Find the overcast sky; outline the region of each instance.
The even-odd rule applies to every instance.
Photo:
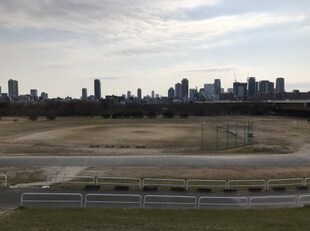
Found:
[[[267,80],[275,81],[276,77],[286,77],[286,90],[298,89],[310,92],[310,0],[304,0],[94,0],[0,0],[0,84],[3,92],[7,92],[7,82],[10,78],[18,80],[21,94],[28,94],[32,87],[49,93],[49,97],[64,96],[80,97],[82,87],[88,88],[88,94],[93,94],[93,80],[100,77],[102,85],[102,95],[116,94],[121,95],[129,90],[136,96],[136,88],[142,88],[144,96],[153,90],[161,95],[167,95],[167,89],[187,77],[191,88],[202,88],[204,83],[212,83],[215,78],[221,78],[223,88],[231,87],[235,77],[241,82],[245,82],[248,76],[254,76],[259,80]]]

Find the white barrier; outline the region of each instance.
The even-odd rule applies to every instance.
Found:
[[[95,177],[93,176],[79,176],[61,175],[49,175],[47,178],[47,185],[49,185],[57,183],[74,184],[95,184]]]
[[[263,196],[261,197],[251,197],[249,201],[249,208],[278,208],[297,207],[298,205],[298,197],[296,196]]]
[[[300,197],[299,195],[298,202],[298,207],[301,207],[305,205],[309,205],[310,203],[310,195],[301,195]]]
[[[87,194],[85,197],[85,208],[90,207],[87,205],[95,205],[97,208],[99,203],[100,207],[102,205],[105,207],[114,207],[119,206],[121,205],[123,209],[125,207],[124,206],[132,208],[141,208],[142,206],[142,197],[141,195],[127,194]]]
[[[200,197],[198,201],[198,205],[197,208],[203,208],[201,207],[208,208],[220,208],[218,207],[230,208],[230,209],[234,207],[241,208],[248,208],[248,198],[246,197]]]
[[[306,186],[310,184],[309,180],[310,182],[310,178],[305,178],[304,181],[304,185]]]
[[[204,187],[211,188],[223,188],[223,189],[227,188],[227,182],[224,180],[187,180],[186,183],[186,189],[193,187],[197,188],[199,187],[206,188]]]
[[[288,179],[271,179],[267,181],[267,189],[270,189],[270,187],[288,186],[300,186],[304,185],[304,182],[303,178],[290,178]]]
[[[186,209],[192,208],[192,209],[196,208],[197,200],[198,199],[194,196],[183,196],[163,195],[147,195],[144,197],[143,208],[188,208]]]
[[[0,186],[4,185],[2,186],[5,187],[7,186],[7,175],[3,174],[0,174]]]
[[[242,188],[245,187],[257,187],[265,189],[267,189],[267,181],[265,180],[229,180],[228,183],[228,189],[230,189],[232,187]]]
[[[142,182],[142,188],[146,186],[150,186],[167,187],[184,187],[185,189],[186,185],[185,180],[181,179],[168,179],[150,178],[144,178]]]
[[[23,193],[21,196],[21,206],[23,206],[26,204],[49,204],[49,206],[57,204],[79,204],[80,209],[81,208],[83,207],[83,198],[82,194],[76,193]],[[29,198],[27,200],[27,197],[31,197]]]
[[[96,185],[120,185],[131,186],[135,186],[139,187],[140,190],[141,188],[141,182],[142,182],[140,178],[135,178],[117,177],[97,177],[96,180]]]

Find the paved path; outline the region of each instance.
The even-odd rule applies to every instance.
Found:
[[[153,166],[172,167],[310,167],[310,150],[309,152],[290,154],[266,155],[248,155],[214,156],[169,155],[165,156],[161,155],[155,156],[0,156],[0,166],[47,166],[51,167],[54,166],[73,167],[77,166],[84,167],[109,167],[113,166],[122,167],[149,167]]]

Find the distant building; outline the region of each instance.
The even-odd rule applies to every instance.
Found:
[[[214,96],[214,84],[204,84],[204,89],[205,95],[209,97],[210,98]]]
[[[30,92],[31,99],[37,101],[38,99],[38,90],[36,89],[31,89]]]
[[[175,84],[175,97],[181,99],[182,97],[182,85],[180,83],[176,83],[178,84]]]
[[[227,91],[227,93],[234,93],[234,89],[232,88],[228,88]]]
[[[233,86],[234,90],[234,96],[236,100],[246,100],[247,98],[247,83],[234,82]]]
[[[139,87],[137,90],[137,97],[140,99],[142,99],[142,91]]]
[[[1,87],[0,85],[0,94],[2,94]]]
[[[127,91],[127,98],[128,100],[131,96],[131,91]]]
[[[48,99],[48,93],[42,92],[41,95],[41,97],[39,97],[43,100]]]
[[[95,79],[94,82],[94,91],[95,99],[97,100],[101,99],[101,83],[99,79]]]
[[[154,100],[155,96],[155,91],[152,91],[151,94],[151,96]]]
[[[86,101],[88,97],[87,93],[87,89],[86,88],[82,88],[82,95],[81,99],[85,101],[85,99]]]
[[[248,90],[247,92],[249,101],[250,100],[254,100],[256,96],[256,81],[255,77],[250,77],[247,79],[248,83]]]
[[[219,79],[215,79],[214,82],[214,95],[218,95],[217,96],[221,94],[221,80]]]
[[[262,93],[270,93],[274,92],[274,83],[267,80],[262,80],[264,81],[260,81],[259,84],[259,92]]]
[[[276,93],[284,93],[285,91],[285,82],[284,78],[280,77],[276,79]]]
[[[190,89],[189,92],[190,92],[189,97],[190,100],[194,100],[195,98],[196,95],[197,97],[198,91],[197,89]]]
[[[175,92],[174,88],[170,87],[172,88],[169,88],[168,93],[168,97],[169,99],[173,99],[175,96]]]
[[[18,97],[19,94],[18,89],[18,81],[10,79],[8,82],[9,97],[11,97],[13,99],[17,97]]]
[[[186,98],[188,98],[189,87],[189,83],[188,79],[184,79],[186,78],[182,79],[181,86],[182,84],[181,88],[182,86],[182,98],[188,99]]]

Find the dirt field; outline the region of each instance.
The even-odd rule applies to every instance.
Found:
[[[155,119],[105,119],[98,117],[59,117],[54,121],[48,121],[43,117],[36,121],[30,121],[27,117],[19,118],[3,117],[0,121],[0,155],[128,155],[177,154],[218,154],[218,151],[201,151],[201,123],[210,124],[210,128],[218,123],[235,122],[244,122],[249,121],[254,123],[254,144],[250,146],[221,151],[221,153],[231,154],[238,153],[272,153],[270,154],[295,152],[302,149],[305,144],[309,143],[310,137],[310,126],[306,119],[296,118],[274,117],[239,117],[193,117],[185,119],[176,118],[171,120],[159,118]],[[145,145],[146,149],[137,149],[136,145]]]

